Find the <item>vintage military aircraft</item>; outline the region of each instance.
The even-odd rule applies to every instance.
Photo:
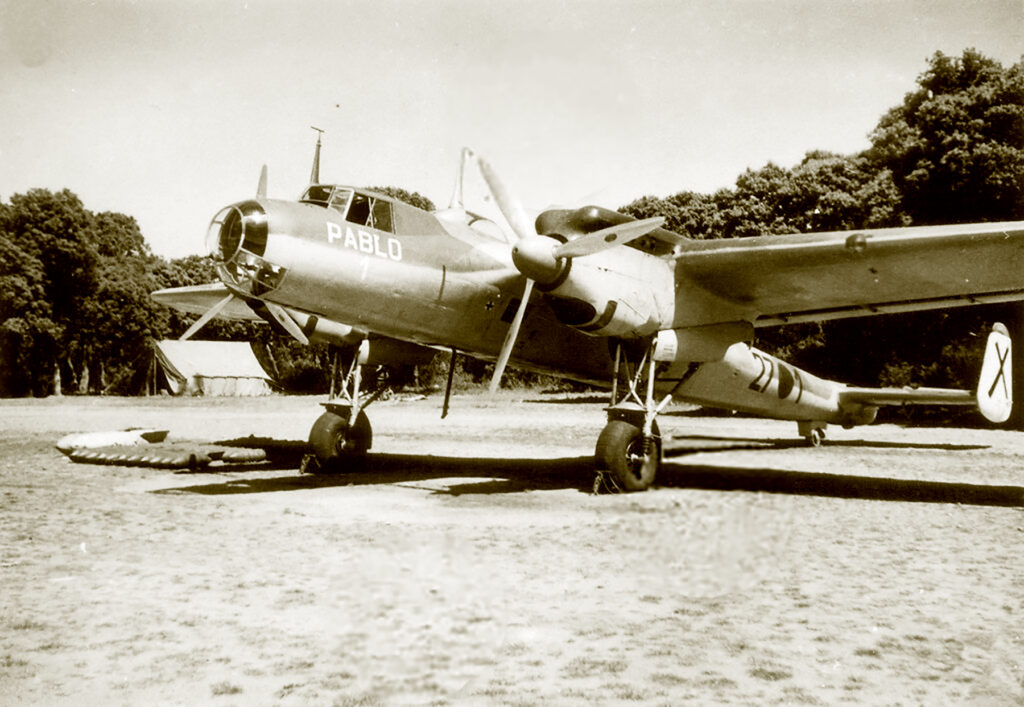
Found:
[[[597,439],[596,463],[624,490],[641,490],[653,483],[663,455],[657,417],[671,401],[685,401],[794,421],[811,444],[820,445],[827,424],[850,426],[872,423],[880,406],[912,404],[975,405],[992,422],[1006,420],[1012,404],[1007,330],[998,324],[990,334],[977,390],[855,388],[815,376],[751,346],[756,329],[804,322],[1024,299],[1024,222],[865,230],[703,241],[665,230],[660,218],[639,220],[601,207],[546,210],[531,220],[488,162],[464,150],[458,185],[449,208],[430,213],[367,189],[319,182],[319,135],[309,185],[297,201],[267,198],[265,166],[255,197],[227,206],[212,218],[207,241],[222,282],[154,292],[154,300],[201,316],[184,339],[215,316],[264,320],[302,342],[323,341],[352,352],[340,392],[333,391],[309,437],[318,465],[336,467],[366,454],[373,436],[365,410],[380,390],[362,390],[360,366],[421,360],[424,352],[445,349],[496,362],[492,388],[497,387],[507,364],[610,388],[607,424]],[[476,164],[508,228],[463,208],[462,175],[467,164]]]

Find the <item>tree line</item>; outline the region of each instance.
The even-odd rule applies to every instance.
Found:
[[[935,53],[902,103],[885,112],[869,135],[870,147],[851,156],[811,150],[799,164],[788,169],[771,163],[738,176],[735,187],[710,194],[683,192],[664,198],[643,197],[620,209],[636,217],[665,216],[669,229],[696,239],[726,238],[814,231],[1015,220],[1024,219],[1024,60],[1007,67],[971,48],[958,57]],[[861,385],[919,385],[973,388],[988,323],[1001,319],[1020,320],[1021,304],[983,307],[969,307],[758,330],[759,345],[815,373]]]
[[[772,164],[743,172],[733,187],[708,194],[685,191],[666,197],[644,196],[619,209],[636,217],[665,216],[668,229],[698,239],[879,227],[1024,219],[1024,60],[1007,67],[971,48],[956,58],[936,52],[902,103],[886,112],[870,134],[870,147],[852,156],[811,150],[799,164],[788,168]],[[73,192],[33,189],[0,203],[0,396],[39,396],[65,392],[129,394],[136,392],[139,362],[149,355],[152,340],[178,337],[194,319],[153,303],[148,294],[156,289],[206,283],[217,279],[211,259],[202,255],[170,260],[154,255],[133,217],[118,213],[89,211]],[[985,323],[1008,315],[1007,306],[955,309],[758,330],[760,345],[816,373],[864,385],[908,385],[971,387]],[[311,392],[326,389],[329,355],[325,347],[302,347],[264,326],[214,321],[203,331],[203,338],[255,341],[257,354],[287,388]],[[462,380],[487,380],[488,365],[466,361],[459,367]],[[394,188],[376,188],[431,211],[434,205],[421,195]],[[437,364],[424,372],[432,379],[444,374]]]

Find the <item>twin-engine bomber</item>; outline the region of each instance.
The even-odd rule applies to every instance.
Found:
[[[316,467],[341,469],[365,456],[373,441],[366,409],[382,390],[363,388],[362,366],[421,362],[440,349],[495,361],[491,390],[498,386],[507,364],[611,389],[607,421],[596,442],[596,463],[622,490],[644,490],[654,481],[663,457],[657,415],[676,400],[796,421],[801,435],[818,446],[828,425],[869,425],[883,405],[931,404],[976,406],[990,422],[1004,422],[1011,412],[1010,337],[999,323],[990,332],[977,390],[859,388],[820,378],[753,347],[754,332],[761,327],[1024,299],[1024,222],[861,230],[699,241],[664,229],[662,218],[638,220],[598,206],[546,210],[532,221],[489,163],[464,149],[459,178],[449,209],[428,212],[371,189],[320,183],[318,138],[310,184],[298,201],[267,198],[265,166],[255,197],[223,208],[211,221],[207,240],[222,282],[154,292],[154,300],[201,317],[181,338],[188,338],[214,317],[261,320],[302,342],[323,341],[346,353],[343,384],[333,390],[309,436]],[[474,162],[510,230],[463,208],[463,171]]]

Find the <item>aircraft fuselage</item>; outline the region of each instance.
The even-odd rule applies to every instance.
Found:
[[[346,221],[345,214],[323,205],[259,198],[230,208],[248,209],[266,224],[266,237],[240,241],[237,253],[224,253],[221,275],[227,285],[241,294],[259,298],[378,334],[424,345],[456,349],[483,358],[495,357],[522,295],[522,278],[509,257],[509,243],[481,233],[460,219],[445,220],[403,204],[393,203],[392,231]],[[542,298],[534,296],[526,314],[522,335],[512,359],[522,367],[606,385],[612,370],[608,342],[560,325]],[[216,220],[213,237],[225,241],[223,225]]]
[[[389,208],[388,216],[378,219],[384,228],[350,221],[352,206],[347,211],[322,204],[260,198],[228,207],[213,220],[210,236],[221,259],[221,279],[238,294],[260,299],[387,337],[440,348],[454,348],[479,358],[495,359],[521,300],[522,276],[510,257],[510,245],[497,229],[474,228],[472,219],[456,214],[441,217],[365,192],[375,209]],[[657,363],[654,390],[659,397],[671,393],[678,399],[797,420],[811,419],[844,424],[873,417],[874,410],[843,410],[836,404],[840,385],[817,378],[739,341],[710,361],[668,360]],[[532,296],[511,361],[520,367],[607,387],[614,376],[614,340],[565,325],[565,312],[556,312],[546,296]],[[605,311],[616,311],[618,303],[644,291],[672,293],[672,261],[629,248],[593,255],[585,266],[614,284]],[[674,320],[673,298],[666,307],[654,302],[647,340]]]

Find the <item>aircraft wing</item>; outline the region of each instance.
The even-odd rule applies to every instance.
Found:
[[[1024,300],[1024,221],[962,225],[863,230],[688,242],[681,246],[676,259],[676,302],[688,304],[676,308],[675,328],[746,319],[758,327],[936,308],[953,305]]]
[[[212,308],[220,303],[231,293],[223,283],[212,283],[202,285],[163,289],[151,293],[152,300],[188,314],[203,315]],[[235,297],[220,310],[217,316],[223,319],[262,322],[262,318],[240,298]]]

